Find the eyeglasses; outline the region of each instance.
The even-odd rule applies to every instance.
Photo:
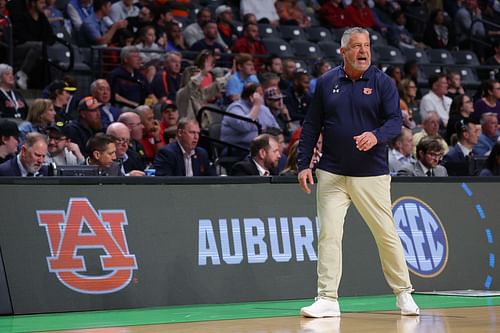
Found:
[[[117,144],[124,144],[128,145],[130,141],[129,139],[121,138],[114,138],[114,142]]]
[[[53,141],[59,142],[67,139],[65,138],[67,137],[59,137],[49,136],[48,139],[48,141],[55,140]]]
[[[418,88],[416,86],[412,85],[410,86],[407,87],[409,88]]]
[[[441,152],[427,152],[426,154],[434,158],[435,158],[439,159],[443,157],[443,153]]]

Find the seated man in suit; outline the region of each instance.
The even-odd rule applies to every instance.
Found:
[[[130,138],[130,129],[124,124],[120,122],[114,122],[109,125],[106,131],[107,135],[113,138],[116,148],[116,157],[120,163],[121,174],[129,176],[145,176],[144,172],[145,166],[140,155],[129,146]]]
[[[471,175],[469,171],[469,163],[472,153],[473,148],[478,142],[481,132],[481,127],[475,120],[464,119],[456,123],[456,131],[458,139],[458,143],[447,152],[443,159],[442,164],[447,170],[449,176],[466,176]]]
[[[45,136],[37,132],[31,132],[26,135],[24,144],[22,145],[20,153],[16,157],[6,161],[0,165],[0,176],[21,177],[47,176],[48,172],[48,167],[43,165],[48,150]]]
[[[231,168],[231,176],[266,176],[275,175],[280,158],[280,152],[278,140],[274,136],[267,134],[262,134],[253,139],[250,144],[250,156],[246,159],[237,163]]]
[[[417,161],[409,165],[404,166],[402,169],[398,170],[397,175],[400,176],[431,177],[440,177],[447,176],[447,172],[445,168],[438,163],[443,155],[443,148],[439,140],[431,137],[426,137],[421,139],[417,146]]]
[[[206,150],[197,146],[199,138],[200,130],[199,124],[195,119],[189,118],[181,118],[178,123],[177,132],[177,141],[167,145],[159,150],[153,162],[153,166],[156,171],[156,176],[216,176],[215,168],[208,158],[208,154]]]
[[[89,154],[87,161],[87,165],[97,165],[99,168],[99,175],[104,176],[121,176],[123,175],[117,162],[115,140],[111,137],[103,133],[97,133],[88,140],[87,147]]]

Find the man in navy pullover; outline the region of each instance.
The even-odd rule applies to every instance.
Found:
[[[323,154],[316,171],[318,180],[317,195],[317,207],[320,224],[320,233],[318,245],[318,296],[312,305],[301,309],[301,315],[308,317],[331,317],[340,316],[337,292],[342,272],[342,239],[344,218],[352,201],[368,225],[376,241],[386,280],[397,296],[397,303],[402,315],[419,315],[419,309],[411,297],[412,288],[402,246],[394,225],[391,211],[390,180],[387,156],[387,143],[401,131],[402,122],[398,93],[394,83],[386,74],[370,64],[371,59],[369,31],[361,28],[351,28],[344,32],[341,42],[341,52],[344,61],[342,65],[331,70],[318,79],[314,97],[303,124],[298,156],[299,184],[306,193],[312,192],[307,184],[313,184],[313,175],[309,165],[315,144],[321,132],[323,133]]]

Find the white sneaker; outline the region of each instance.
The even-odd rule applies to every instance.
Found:
[[[28,78],[27,74],[20,70],[15,75],[16,83],[19,88],[23,90],[25,90],[29,87],[28,86],[27,84]]]
[[[401,292],[401,293],[397,295],[397,298],[396,305],[401,311],[401,315],[414,316],[418,316],[420,313],[419,309],[417,305],[414,301],[412,297],[410,292]]]
[[[304,307],[300,310],[300,314],[305,317],[321,318],[324,317],[339,317],[340,315],[339,303],[335,300],[330,300],[317,297],[312,305]]]

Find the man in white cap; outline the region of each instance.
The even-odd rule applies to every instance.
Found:
[[[221,5],[216,8],[215,12],[217,24],[218,31],[221,38],[226,43],[229,48],[232,48],[233,43],[237,39],[239,34],[236,28],[233,24],[233,12],[230,6],[225,5]]]

